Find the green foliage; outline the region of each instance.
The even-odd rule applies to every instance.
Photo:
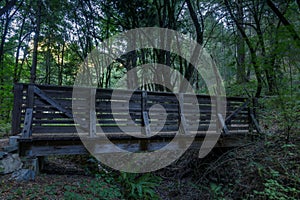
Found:
[[[300,190],[282,183],[281,182],[279,179],[281,175],[278,171],[271,169],[269,170],[271,171],[266,171],[267,175],[270,175],[270,178],[265,179],[263,184],[264,188],[262,191],[260,191],[254,190],[253,192],[256,196],[257,198],[270,199],[279,199],[283,200],[287,199],[296,200],[299,194],[300,194]]]
[[[248,97],[246,96],[250,95],[254,96],[256,89],[256,80],[252,80],[248,82],[243,84],[244,85],[238,84],[228,84],[226,87],[226,95],[229,96],[243,96]]]
[[[224,192],[222,191],[223,187],[223,185],[222,184],[218,184],[211,182],[210,185],[210,192],[212,193],[213,199],[218,199],[222,200],[225,199],[224,196]]]
[[[98,174],[95,178],[89,182],[84,182],[78,186],[73,186],[67,185],[63,188],[65,188],[64,198],[67,199],[117,199],[121,199],[122,195],[120,190],[118,186],[114,183],[113,179],[114,178],[109,175],[103,175]]]
[[[155,176],[150,173],[142,174],[143,175],[121,172],[118,178],[117,179],[122,188],[124,196],[127,199],[159,199],[159,197],[156,193],[155,191],[155,187],[158,186],[161,180],[159,177]]]
[[[11,127],[11,112],[13,104],[13,95],[11,91],[12,89],[12,85],[6,84],[5,84],[1,86],[3,89],[0,90],[0,138],[4,136],[9,134]]]
[[[9,122],[5,122],[0,120],[0,138],[5,137],[3,136],[8,136],[10,132],[11,128],[11,123]]]
[[[264,118],[270,126],[274,125],[278,126],[278,131],[282,132],[284,136],[287,141],[290,139],[291,134],[295,134],[291,136],[299,136],[299,131],[300,127],[299,123],[300,119],[300,106],[299,95],[278,95],[278,96],[267,98],[263,103],[266,109],[269,110],[264,117]]]
[[[150,173],[142,175],[123,173],[114,177],[111,173],[101,172],[103,173],[96,174],[96,178],[89,182],[85,182],[77,186],[67,185],[64,187],[65,191],[64,195],[65,199],[124,199],[159,199],[159,198],[155,191],[155,187],[159,184],[161,178],[151,175]]]

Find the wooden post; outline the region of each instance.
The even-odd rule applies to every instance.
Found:
[[[247,112],[248,118],[249,128],[249,132],[251,136],[251,137],[252,142],[254,138],[253,135],[253,129],[254,129],[251,116],[252,110],[253,109],[249,106],[247,109],[248,114]]]
[[[150,124],[148,116],[147,99],[147,91],[142,91],[141,98],[141,111],[142,129],[141,131],[143,135],[149,136],[151,135]],[[148,149],[148,144],[147,140],[141,140],[139,144],[142,151],[147,151]]]
[[[150,124],[148,115],[147,104],[147,91],[142,91],[141,107],[142,113],[141,112],[142,122],[142,133],[146,135],[151,135]]]
[[[178,127],[179,125],[179,130],[181,134],[186,134],[188,133],[186,127],[187,129],[187,125],[186,120],[184,114],[184,97],[183,93],[179,93],[178,96],[179,94],[179,103],[178,110],[179,117],[178,121],[179,121]]]
[[[253,114],[257,122],[259,123],[258,117],[259,117],[256,109],[258,106],[258,99],[254,97],[252,100],[253,102]]]
[[[21,131],[21,109],[23,97],[23,85],[21,84],[15,84],[14,87],[14,102],[12,114],[12,126],[11,133],[12,135],[16,135],[20,133]]]
[[[34,104],[34,86],[35,88],[34,84],[30,84],[28,85],[27,94],[27,108],[33,108]]]
[[[96,113],[95,102],[96,88],[91,88],[90,91],[90,102],[89,109],[90,107],[89,116],[90,120],[89,121],[89,136],[91,137],[95,137],[96,135],[96,128],[97,118]]]

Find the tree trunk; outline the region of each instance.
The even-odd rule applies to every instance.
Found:
[[[237,68],[236,79],[237,83],[243,83],[247,82],[246,72],[245,65],[245,43],[242,35],[240,30],[238,28],[237,32],[236,55],[237,53]],[[242,0],[238,0],[237,3],[237,21],[240,25],[244,32],[244,16],[243,9]]]
[[[294,40],[295,40],[298,47],[300,47],[300,38],[293,26],[290,23],[279,10],[271,0],[267,0],[267,3],[268,5],[271,9],[277,16],[279,19],[288,30],[292,36]]]
[[[250,40],[246,34],[244,30],[240,25],[232,12],[231,8],[229,4],[228,0],[225,0],[225,5],[231,17],[235,23],[240,32],[248,47],[250,51],[251,61],[252,64],[254,68],[255,73],[257,80],[257,87],[255,97],[260,97],[260,96],[262,89],[262,79],[260,69],[258,62],[256,53],[255,49],[252,44]]]
[[[37,67],[38,51],[38,45],[40,33],[41,19],[41,14],[42,2],[40,1],[38,1],[36,17],[36,24],[34,40],[33,52],[32,61],[31,69],[30,74],[31,74],[30,83],[35,83],[36,81],[36,71]]]
[[[199,23],[198,19],[197,14],[194,9],[192,5],[190,0],[186,0],[186,1],[190,15],[194,25],[196,32],[196,40],[199,45],[201,45],[203,44],[204,22],[202,16],[201,17],[201,23]],[[189,81],[191,85],[193,85],[195,77],[195,72],[198,73],[192,63],[196,63],[198,62],[200,50],[201,50],[198,45],[197,45],[193,51],[192,55],[191,56],[191,62],[189,63],[185,73],[185,78]],[[184,92],[185,91],[187,87],[185,84],[181,84],[180,88],[180,92]]]
[[[9,10],[16,4],[17,0],[12,0],[8,2],[6,0],[6,5],[2,8],[0,10],[0,17]]]
[[[0,61],[2,68],[3,63],[1,62],[3,62],[4,50],[4,46],[6,38],[8,31],[9,26],[11,18],[10,18],[8,13],[7,12],[5,19],[4,29],[1,37],[0,52]]]
[[[19,82],[20,78],[20,73],[18,72],[22,69],[19,68],[19,59],[21,47],[23,40],[30,34],[25,35],[22,40],[22,37],[24,29],[25,22],[26,18],[24,17],[23,16],[22,24],[20,29],[20,33],[18,39],[18,44],[16,52],[16,56],[14,70],[14,77],[13,79],[14,83],[15,83]],[[25,57],[25,55],[22,56]]]

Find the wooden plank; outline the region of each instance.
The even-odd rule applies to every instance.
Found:
[[[51,146],[47,145],[49,146],[32,146],[28,152],[27,156],[41,156],[60,155],[79,155],[88,154],[88,152],[85,147],[84,145],[68,145],[60,146],[54,145],[56,146]]]
[[[250,100],[246,101],[243,105],[238,108],[225,119],[225,123],[227,124],[230,123],[230,122],[233,118],[237,116],[238,113],[242,110],[247,107],[247,105],[251,102],[249,101]]]
[[[31,135],[32,120],[33,110],[32,108],[27,108],[26,111],[25,115],[24,126],[22,132],[22,137],[25,138],[29,138]]]
[[[31,121],[34,121],[31,123],[36,124],[49,124],[53,125],[58,124],[66,124],[71,125],[69,124],[73,125],[74,124],[74,120],[72,119],[67,118],[63,119],[46,119],[48,118],[40,119],[35,119],[35,118]]]
[[[67,117],[72,118],[73,118],[72,114],[67,110],[65,109],[55,101],[48,96],[41,90],[38,87],[34,86],[34,93],[36,94],[43,99],[53,106],[58,110],[65,114]]]
[[[38,87],[50,97],[53,99],[72,99],[73,93],[71,89],[71,91],[65,90],[58,90],[48,89],[50,88],[46,89],[40,88],[40,86],[36,86]]]
[[[55,111],[48,111],[45,109],[44,111],[38,110],[40,111],[35,111],[34,118],[37,119],[58,119],[56,120],[65,119],[72,120],[72,119],[66,116],[63,113]]]
[[[63,135],[65,133],[77,133],[77,131],[74,125],[72,126],[33,126],[32,129],[32,134],[39,133],[59,133]]]

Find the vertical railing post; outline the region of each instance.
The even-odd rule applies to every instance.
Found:
[[[253,99],[252,101],[252,106],[250,103],[250,105],[248,104],[247,110],[248,114],[247,112],[248,118],[249,128],[249,132],[251,136],[251,140],[253,141],[254,137],[253,138],[254,128],[252,119],[251,114],[253,114],[253,107],[252,109],[253,103]],[[251,99],[247,100],[250,101],[250,100]]]
[[[35,85],[33,84],[29,84],[27,90],[27,106],[25,114],[24,122],[24,126],[22,132],[22,136],[23,138],[27,138],[31,137],[32,133],[32,123],[33,117],[34,99],[34,89]]]
[[[179,117],[178,115],[179,119],[178,118],[179,125],[178,123],[179,128],[179,132],[182,134],[186,134],[188,133],[186,127],[187,129],[187,125],[186,120],[184,114],[184,94],[182,93],[177,94],[179,95],[179,102],[178,111]]]
[[[223,135],[229,135],[229,129],[228,129],[225,121],[226,117],[226,115],[227,111],[225,111],[224,116],[219,112],[221,108],[225,106],[223,97],[222,97],[217,94],[216,94],[215,98],[216,104],[216,118],[217,132],[222,134],[223,132]],[[227,101],[226,102],[227,104]],[[226,107],[227,109],[227,106]]]
[[[257,105],[258,101],[257,103],[257,98],[253,98],[252,100],[253,104],[253,108],[251,109],[250,116],[252,121],[251,122],[255,127],[258,133],[258,134],[262,134],[262,131],[259,126],[259,121],[257,119],[258,116],[257,115],[256,109]]]
[[[146,135],[150,135],[151,133],[150,128],[150,124],[148,116],[147,103],[147,99],[148,99],[147,95],[147,91],[142,91],[141,100],[141,113],[142,121],[141,119],[142,123],[142,133]]]
[[[96,96],[96,88],[91,88],[89,98],[90,96],[89,103],[89,133],[89,137],[95,137],[96,135],[96,125],[97,121],[96,110],[95,100]]]
[[[259,117],[257,112],[258,102],[258,98],[254,97],[252,100],[253,104],[253,114],[257,122],[259,123],[259,118],[257,117]]]
[[[16,135],[20,133],[21,131],[21,109],[23,98],[23,84],[15,84],[14,87],[14,99],[12,115],[12,124],[11,133],[12,135]]]
[[[142,121],[141,128],[141,132],[143,135],[150,136],[151,134],[150,128],[150,124],[148,116],[147,99],[148,99],[147,95],[147,91],[142,91],[141,96],[141,123]],[[143,151],[147,151],[148,149],[148,144],[146,140],[141,140],[140,143],[140,149]]]
[[[27,94],[27,108],[33,108],[34,104],[34,89],[35,85],[34,84],[30,84],[28,85]]]

